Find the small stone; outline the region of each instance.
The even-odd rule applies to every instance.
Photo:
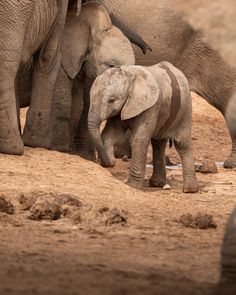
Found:
[[[214,174],[218,173],[218,169],[215,162],[213,162],[208,160],[204,160],[202,163],[202,165],[198,165],[201,167],[197,167],[195,168],[197,172],[204,173],[210,173]]]
[[[9,201],[7,201],[4,195],[1,195],[0,198],[0,212],[2,212],[8,214],[14,214],[14,208],[13,204]]]
[[[165,184],[163,187],[164,190],[170,190],[171,188],[169,184]]]
[[[122,158],[122,159],[124,162],[128,162],[128,155],[124,155]]]
[[[109,225],[121,223],[123,224],[128,222],[127,221],[128,217],[126,212],[115,207],[111,210],[107,212],[107,218],[105,223],[107,224],[105,225]]]
[[[202,229],[215,228],[213,229],[217,228],[217,226],[214,220],[212,215],[203,213],[201,212],[199,212],[195,215],[193,215],[189,213],[182,215],[179,220],[184,226],[194,228]]]

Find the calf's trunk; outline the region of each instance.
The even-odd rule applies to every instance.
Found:
[[[100,128],[101,122],[97,121],[94,124],[89,115],[88,122],[88,127],[89,133],[91,137],[93,143],[98,153],[99,157],[101,161],[101,165],[105,167],[110,167],[115,166],[109,158],[103,143],[100,132]]]

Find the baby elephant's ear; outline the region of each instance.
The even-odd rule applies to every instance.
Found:
[[[157,101],[159,97],[160,90],[156,81],[152,74],[144,69],[140,68],[131,73],[135,75],[134,80],[130,83],[132,83],[129,95],[127,100],[122,110],[121,115],[121,120],[126,120],[134,117],[138,115],[148,109],[152,107]]]

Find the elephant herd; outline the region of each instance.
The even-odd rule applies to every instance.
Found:
[[[64,0],[26,0],[22,1],[8,0],[0,2],[0,153],[22,155],[24,151],[24,146],[41,147],[66,152],[73,151],[90,160],[96,160],[96,148],[103,166],[110,166],[114,164],[114,134],[132,139],[125,144],[132,146],[132,163],[128,182],[132,187],[141,188],[143,184],[147,146],[152,141],[154,170],[150,182],[151,186],[164,186],[166,182],[164,153],[168,138],[173,140],[182,160],[184,181],[183,190],[187,192],[197,192],[197,184],[191,148],[191,90],[199,94],[224,115],[228,124],[232,141],[232,151],[224,165],[225,169],[236,167],[236,79],[236,72],[228,66],[217,52],[204,42],[201,35],[171,9],[166,0],[137,1],[113,0],[96,1]],[[235,294],[236,266],[236,211],[229,221],[222,252],[222,277],[216,294]],[[21,130],[19,109],[29,106],[23,133]],[[101,138],[99,127],[102,120],[108,120]],[[140,49],[132,47],[131,42],[137,45]]]

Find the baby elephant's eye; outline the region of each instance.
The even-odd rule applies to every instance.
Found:
[[[113,104],[115,101],[115,97],[112,97],[108,99],[108,104]]]

